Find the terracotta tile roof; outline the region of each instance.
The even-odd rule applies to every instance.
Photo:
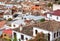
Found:
[[[40,23],[37,22],[33,24],[23,27],[23,29],[24,30],[20,31],[20,28],[16,28],[12,30],[14,30],[21,33],[28,35],[33,36],[33,30],[32,32],[33,28],[34,27],[42,29],[49,31],[55,32],[54,31],[60,30],[60,22],[52,21],[47,21],[47,20],[44,22],[38,22]]]
[[[0,0],[0,2],[4,2],[8,1],[8,2],[12,0]]]
[[[0,2],[5,2],[7,0],[0,0]]]
[[[60,16],[60,10],[56,10],[52,12],[49,12],[50,14]]]
[[[31,6],[31,10],[39,10],[43,7],[40,6]]]
[[[16,28],[12,30],[25,34],[31,36],[33,36],[33,28],[31,27],[25,26],[27,27],[23,27],[22,31],[20,31],[20,28]]]
[[[6,23],[6,21],[0,21],[0,28],[2,28]]]
[[[22,4],[29,5],[33,5],[33,2],[30,2],[26,1],[21,3],[24,3]]]
[[[5,2],[5,4],[20,4],[20,3],[12,1],[9,1]]]
[[[10,29],[6,29],[2,31],[4,32],[3,33],[10,35],[12,35],[12,30]]]
[[[21,32],[21,33],[31,36],[33,36],[33,28],[31,27],[24,27],[22,31]]]
[[[47,30],[50,31],[55,31],[60,30],[60,22],[52,21],[44,21],[46,22],[41,22],[36,24],[35,26],[41,29]]]
[[[0,18],[2,18],[4,13],[5,12],[0,12]]]
[[[30,20],[26,20],[23,22],[27,22],[28,23],[32,21]]]

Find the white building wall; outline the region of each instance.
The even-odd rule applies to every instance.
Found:
[[[0,5],[5,5],[5,3],[4,2],[0,2]]]
[[[12,23],[11,26],[13,29],[19,27],[19,25],[17,24]],[[14,25],[15,25],[15,26],[14,27]]]
[[[12,15],[3,15],[3,18],[7,20],[10,18],[14,18],[13,17]]]
[[[35,31],[36,30],[39,32],[37,33],[44,32],[42,33],[46,34],[50,33],[50,41],[54,40],[53,39],[53,35],[52,32],[45,30],[38,28],[34,27],[33,30],[33,36],[36,36]]]
[[[24,40],[21,40],[22,41],[26,41],[26,38],[28,38],[28,40],[32,38],[31,36],[18,32],[14,31],[13,30],[13,34],[14,32],[17,34],[17,41],[19,41],[19,39],[21,39],[21,35],[24,35]],[[13,35],[13,36],[14,36],[15,35]]]
[[[60,37],[59,33],[60,31],[60,30],[56,31],[53,32],[42,29],[35,27],[33,27],[33,36],[36,36],[35,31],[36,30],[39,32],[37,33],[44,32],[42,33],[46,34],[50,33],[50,41],[53,41]],[[54,33],[56,33],[55,38],[54,37]],[[57,33],[58,31],[58,35],[57,37]]]
[[[60,5],[56,4],[53,4],[53,10],[55,10],[60,9]]]
[[[47,14],[47,18],[49,18],[51,20],[59,21],[60,23],[60,16],[52,15],[51,17],[50,14]],[[57,18],[58,16],[58,20]]]

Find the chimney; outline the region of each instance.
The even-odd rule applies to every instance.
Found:
[[[21,23],[20,27],[20,31],[24,30],[23,29],[22,25],[23,26]]]

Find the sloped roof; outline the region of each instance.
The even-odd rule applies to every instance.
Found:
[[[23,28],[21,32],[20,29],[20,27],[13,29],[15,31],[22,33],[26,35],[33,36],[33,27],[29,26],[24,26],[26,27],[21,27]]]
[[[49,14],[56,15],[56,16],[60,16],[60,10],[54,10],[56,11],[49,12]]]
[[[0,28],[2,28],[6,23],[6,21],[0,21]]]
[[[12,35],[12,30],[10,29],[6,29],[2,31],[4,32],[3,33],[10,35]]]
[[[7,0],[0,0],[0,2],[5,2]]]
[[[44,30],[55,32],[54,31],[60,30],[60,22],[52,21],[51,20],[49,21],[41,22],[36,24],[35,26],[41,29],[45,29]]]

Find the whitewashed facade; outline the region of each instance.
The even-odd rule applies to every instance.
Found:
[[[16,20],[11,22],[11,26],[13,29],[19,27],[22,23],[22,25],[26,25],[25,24],[24,20]]]
[[[51,20],[59,21],[60,23],[60,16],[49,14],[47,14],[46,17]]]
[[[59,9],[60,9],[60,5],[57,4],[53,4],[53,11]]]
[[[13,15],[3,15],[3,18],[7,20],[10,18],[13,19]]]
[[[13,31],[13,36],[12,36],[14,40],[14,33],[16,33],[17,41],[19,41],[19,39],[22,41],[26,41],[31,39],[33,37],[30,36],[19,32]],[[21,35],[23,35],[23,39],[21,39]]]
[[[50,41],[53,41],[60,37],[60,33],[59,35],[60,31],[60,30],[58,31],[54,31],[54,32],[42,29],[35,27],[33,27],[33,36],[36,36],[36,34],[35,30],[37,30],[37,34],[38,33],[42,32],[47,35],[49,32],[50,36]]]

